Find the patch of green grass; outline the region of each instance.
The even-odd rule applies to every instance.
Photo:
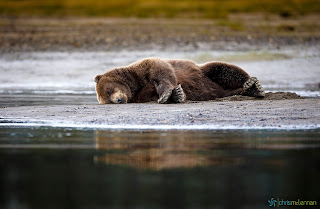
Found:
[[[243,31],[245,28],[243,24],[239,22],[235,22],[224,20],[220,20],[222,21],[218,21],[215,25],[217,26],[221,26],[228,27],[233,30],[238,31]]]
[[[202,53],[192,57],[188,57],[186,58],[191,59],[198,63],[203,63],[211,61],[235,62],[248,62],[259,61],[276,60],[287,59],[291,58],[290,56],[282,53],[273,53],[266,51],[259,52],[251,51],[253,52],[248,52],[232,54],[227,54],[219,56],[213,56],[212,54],[208,53]]]
[[[287,55],[280,53],[273,53],[266,51],[260,52],[256,52],[252,51],[254,52],[246,52],[244,53],[227,55],[218,57],[217,59],[222,61],[229,62],[245,62],[260,61],[275,60],[288,59],[291,57]]]
[[[214,19],[218,18],[222,19],[227,18],[230,13],[267,13],[276,14],[284,18],[288,18],[294,16],[320,12],[320,5],[319,0],[261,0],[257,1],[247,0],[196,0],[198,1],[190,0],[115,0],[45,0],[0,0],[0,15],[3,16],[97,16],[120,17],[140,17],[191,18],[203,18]]]
[[[294,32],[295,31],[295,27],[292,25],[284,24],[282,24],[278,26],[277,29],[279,31],[290,32]]]

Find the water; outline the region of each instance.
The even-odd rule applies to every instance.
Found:
[[[1,127],[0,132],[0,183],[1,187],[0,208],[58,208],[62,209],[83,208],[228,208],[268,208],[268,200],[275,198],[293,201],[302,200],[319,201],[320,149],[319,130],[295,131],[250,131],[244,130],[204,131],[110,131],[91,129],[43,128],[19,128]]]
[[[319,45],[304,49],[293,49],[270,51],[247,51],[243,52],[215,51],[174,52],[170,51],[120,51],[98,52],[39,52],[3,54],[0,59],[0,106],[7,106],[35,105],[62,104],[97,104],[93,79],[95,75],[104,73],[107,69],[111,69],[115,67],[127,65],[140,59],[148,57],[155,57],[185,59],[191,59],[199,63],[216,60],[230,62],[238,65],[244,69],[252,76],[257,76],[267,91],[288,91],[295,92],[302,96],[313,97],[320,97],[320,71],[318,66],[320,65],[320,54]]]

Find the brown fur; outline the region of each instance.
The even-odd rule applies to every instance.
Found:
[[[243,70],[236,66],[225,63],[217,62],[210,62],[203,65],[198,65],[189,60],[165,60],[157,58],[149,58],[137,62],[125,67],[116,68],[107,72],[102,75],[97,75],[95,78],[97,95],[99,103],[103,104],[112,103],[143,102],[156,101],[162,95],[171,95],[168,101],[173,101],[175,88],[180,83],[187,100],[195,100],[199,101],[212,100],[216,98],[239,94],[243,93],[243,84],[251,77]]]

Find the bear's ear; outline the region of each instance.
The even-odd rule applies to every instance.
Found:
[[[94,79],[94,80],[97,84],[100,79],[101,79],[102,75],[96,75]]]

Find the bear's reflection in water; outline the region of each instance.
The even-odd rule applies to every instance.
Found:
[[[243,146],[238,143],[235,143],[229,140],[223,142],[209,134],[208,133],[199,138],[199,133],[195,132],[140,132],[131,132],[127,133],[121,132],[96,131],[96,143],[97,149],[107,150],[107,153],[102,156],[95,156],[95,163],[103,163],[111,165],[122,165],[142,169],[150,169],[157,170],[173,168],[190,168],[199,166],[224,165],[236,164],[241,163],[242,159],[239,157],[230,157],[224,155],[223,149],[227,147],[232,148],[238,148]]]
[[[246,162],[257,158],[253,156],[261,156],[265,157],[269,155],[271,150],[279,151],[290,150],[314,149],[320,146],[317,140],[319,132],[312,131],[307,133],[299,131],[245,131],[220,130],[212,131],[144,131],[139,132],[135,131],[107,131],[99,130],[95,132],[96,148],[102,151],[100,155],[95,155],[94,159],[95,163],[103,163],[109,165],[117,165],[128,166],[140,169],[147,169],[158,170],[176,168],[187,168],[217,166],[240,166],[246,164]],[[283,162],[268,158],[261,160],[265,164],[280,164]]]

